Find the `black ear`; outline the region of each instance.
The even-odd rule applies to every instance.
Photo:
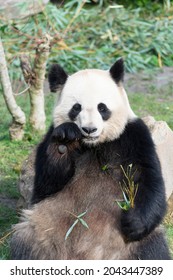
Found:
[[[124,62],[122,58],[121,58],[117,60],[110,69],[110,72],[111,76],[113,79],[117,84],[122,81],[123,81],[124,75]]]
[[[51,92],[56,92],[60,87],[64,85],[68,77],[68,76],[64,70],[61,66],[57,64],[53,64],[50,69],[48,75],[48,79]]]

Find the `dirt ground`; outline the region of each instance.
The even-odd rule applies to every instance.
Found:
[[[173,67],[163,67],[162,69],[145,71],[134,74],[127,73],[125,76],[125,81],[124,79],[125,87],[126,89],[128,94],[137,93],[150,93],[153,88],[155,88],[155,91],[159,91],[168,86],[173,86]]]

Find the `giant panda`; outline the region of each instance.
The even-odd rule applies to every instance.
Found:
[[[35,164],[35,179],[31,209],[24,210],[20,221],[15,227],[11,242],[11,255],[13,259],[59,259],[63,260],[78,259],[105,259],[124,260],[142,259],[171,259],[161,223],[166,211],[165,189],[160,165],[150,133],[143,121],[135,115],[131,108],[125,91],[123,87],[124,67],[123,59],[118,59],[108,71],[93,69],[82,70],[70,76],[57,64],[53,65],[49,73],[50,88],[52,92],[59,91],[59,97],[53,113],[53,122],[42,142],[38,146]],[[123,184],[129,189],[127,172],[129,166],[133,178],[132,182],[136,188],[134,198],[134,204],[129,206],[130,194],[123,189]]]

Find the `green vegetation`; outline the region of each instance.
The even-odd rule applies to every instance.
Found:
[[[151,6],[151,1],[135,1],[146,4],[150,2],[150,6],[146,9],[140,5],[141,8],[133,6],[133,10],[126,9],[116,6],[110,7],[106,2],[110,4],[115,1],[98,1],[100,5],[93,5],[87,4],[82,9],[82,1],[72,0],[66,2],[65,6],[61,5],[58,9],[50,3],[44,12],[20,22],[0,22],[1,30],[1,34],[6,52],[9,65],[10,76],[13,83],[14,90],[16,93],[22,78],[19,60],[19,55],[24,52],[33,55],[33,50],[42,33],[48,32],[55,38],[48,64],[55,62],[61,63],[67,71],[72,72],[84,68],[89,68],[93,67],[97,68],[108,69],[117,57],[123,56],[125,60],[126,70],[130,72],[134,72],[145,69],[152,69],[151,75],[156,75],[158,71],[153,72],[153,68],[157,67],[168,66],[173,66],[173,26],[172,7],[168,10],[163,10],[163,1],[155,1],[156,5]],[[40,140],[42,136],[35,134],[28,125],[25,130],[25,139],[21,142],[10,142],[8,133],[8,129],[11,118],[8,112],[0,90],[0,196],[0,259],[5,259],[9,258],[8,242],[12,224],[17,222],[19,210],[15,211],[13,203],[20,196],[17,187],[20,171],[23,160],[27,157],[31,150]],[[133,91],[129,96],[132,107],[138,116],[152,115],[158,120],[165,120],[173,130],[173,105],[172,101],[173,91],[173,84],[162,87],[158,90],[150,78],[143,83],[150,84],[147,92],[142,90],[138,91]],[[46,95],[45,98],[47,121],[47,128],[51,121],[52,111],[54,104],[55,95]],[[29,109],[27,92],[25,95],[17,96],[17,102],[22,108],[28,117]],[[173,224],[167,223],[167,231],[173,255]],[[116,1],[120,4],[124,1]],[[128,5],[130,1],[126,1]]]
[[[116,201],[120,208],[126,211],[127,211],[131,208],[134,208],[135,204],[135,199],[138,189],[138,184],[135,184],[134,177],[137,171],[138,170],[133,170],[133,164],[129,164],[126,169],[125,171],[122,165],[120,165],[120,166],[124,176],[124,179],[119,183],[123,194],[124,200],[122,201]]]
[[[170,249],[171,254],[173,258],[173,228],[172,224],[168,224],[170,225],[166,225],[167,235],[169,243]]]
[[[82,217],[88,212],[86,211],[78,215],[75,215],[75,214],[68,211],[65,212],[67,212],[71,215],[76,219],[72,225],[70,227],[67,232],[65,236],[65,240],[67,240],[67,239],[73,230],[74,228],[78,223],[79,222],[87,229],[89,229],[89,227],[85,221],[84,221]]]
[[[138,115],[142,117],[149,115],[154,116],[157,121],[162,120],[167,122],[169,126],[173,129],[173,108],[172,97],[173,95],[171,90],[169,95],[167,95],[167,92],[164,92],[164,95],[154,94],[146,94],[136,93],[132,95],[129,96],[130,102],[131,100],[132,107],[135,112],[138,112]]]
[[[163,3],[159,4],[162,1],[156,1],[156,6],[149,1],[126,1],[130,3],[138,3],[131,9],[125,9],[122,5],[117,5],[114,1],[97,1],[101,5],[84,4],[83,0],[65,1],[64,5],[60,4],[57,9],[56,5],[48,4],[46,8],[43,12],[22,21],[0,22],[1,30],[1,34],[9,63],[10,63],[10,75],[12,80],[21,77],[19,57],[21,53],[29,54],[32,58],[34,52],[34,48],[41,38],[42,34],[49,33],[54,39],[48,64],[55,62],[65,65],[66,69],[71,72],[84,68],[93,68],[97,67],[106,69],[120,56],[124,57],[127,71],[131,72],[135,72],[141,69],[147,69],[155,67],[168,66],[173,66],[173,16],[172,18],[173,4],[169,10],[163,8]],[[139,4],[143,2],[150,2],[146,9]],[[124,3],[124,1],[119,1],[120,4]],[[89,3],[92,1],[85,1]]]

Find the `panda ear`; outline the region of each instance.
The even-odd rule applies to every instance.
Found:
[[[68,77],[67,73],[64,70],[61,66],[57,64],[53,64],[50,68],[48,75],[48,79],[51,92],[57,92],[58,89],[62,87],[65,83]]]
[[[123,81],[124,75],[124,62],[122,58],[121,58],[117,60],[110,69],[109,72],[110,70],[110,74],[113,79],[117,84],[122,81]]]

